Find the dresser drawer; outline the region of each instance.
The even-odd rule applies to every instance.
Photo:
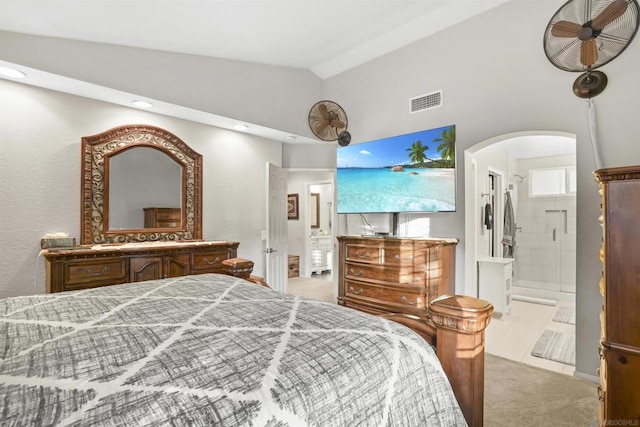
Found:
[[[383,247],[383,264],[390,266],[417,265],[422,265],[426,263],[426,251],[415,251],[413,247],[400,246]]]
[[[426,282],[426,273],[423,271],[414,271],[414,266],[399,267],[395,268],[382,266],[353,263],[347,262],[345,266],[345,275],[347,279],[351,279],[375,282],[382,284],[402,285],[422,288]]]
[[[128,282],[127,265],[127,259],[100,259],[98,260],[83,260],[67,262],[64,266],[64,290],[80,289],[89,287],[123,283]]]
[[[375,246],[360,245],[346,244],[346,260],[364,263],[375,264],[382,264],[382,248]]]
[[[394,287],[387,285],[380,285],[356,281],[346,280],[345,293],[348,299],[357,299],[368,300],[391,309],[390,312],[414,312],[417,310],[424,310],[426,307],[426,297],[422,288],[412,288]]]
[[[425,264],[426,260],[425,251],[415,251],[412,246],[390,245],[373,246],[369,245],[347,245],[347,252],[346,260],[356,262],[371,264],[394,266],[400,266],[405,265],[409,266],[414,265]]]
[[[225,251],[216,251],[197,253],[193,253],[193,262],[192,269],[194,273],[213,272],[218,272],[222,271],[222,263],[225,259],[229,258],[228,251],[224,250]]]
[[[181,211],[179,210],[169,209],[167,210],[160,210],[156,211],[156,220],[161,221],[159,220],[168,221],[166,220],[175,221],[180,221],[181,217]]]

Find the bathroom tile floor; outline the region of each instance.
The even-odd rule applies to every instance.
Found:
[[[558,306],[575,306],[571,303],[563,302],[559,303],[555,306],[538,304],[520,301],[512,301],[511,314],[505,314],[499,317],[495,314],[485,332],[486,342],[485,346],[486,352],[492,354],[523,363],[572,376],[576,367],[530,355],[531,351],[539,335],[546,329],[566,333],[575,334],[575,325],[556,322],[552,320]]]

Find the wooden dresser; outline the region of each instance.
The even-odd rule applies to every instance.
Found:
[[[182,224],[181,208],[167,208],[149,207],[144,209],[144,228],[180,228]]]
[[[599,418],[601,426],[610,425],[640,425],[640,220],[640,166],[599,169],[593,173],[600,185],[602,215],[603,239],[600,255],[603,265],[603,271],[599,286],[603,299],[601,317],[600,376],[601,384],[599,389],[600,399]]]
[[[339,287],[338,304],[374,314],[399,313],[421,316],[426,315],[426,309],[430,301],[443,294],[454,295],[455,250],[458,239],[420,239],[350,236],[338,236],[339,248]]]
[[[242,263],[222,264],[225,260],[236,259],[239,242],[217,241],[213,242],[196,241],[176,243],[172,242],[147,244],[143,243],[114,245],[81,246],[48,250],[44,252],[46,271],[46,289],[48,293],[82,289],[125,283],[195,274],[212,273],[222,273],[242,276],[229,270],[233,268],[246,270],[247,266]],[[249,277],[250,271],[248,271],[244,276]]]

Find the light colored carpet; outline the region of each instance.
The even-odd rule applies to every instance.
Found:
[[[571,324],[575,325],[576,321],[576,313],[574,307],[560,306],[555,312],[552,320],[556,322],[563,323]]]
[[[598,404],[597,385],[589,381],[563,374],[549,371],[489,354],[485,354],[485,403],[484,426],[489,427],[538,427],[542,426],[583,427],[597,426],[597,408]]]
[[[544,330],[538,338],[531,351],[531,355],[538,357],[551,360],[562,363],[575,366],[575,334],[567,334],[555,331],[548,330]]]
[[[316,278],[294,277],[296,278],[288,278],[287,293],[294,295],[326,302],[337,303],[337,299],[333,295],[333,283],[329,280]]]

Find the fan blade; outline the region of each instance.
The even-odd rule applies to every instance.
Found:
[[[329,124],[329,122],[325,121],[324,121],[320,123],[315,127],[315,131],[316,135],[321,135]]]
[[[339,120],[333,120],[329,123],[335,128],[336,128],[340,129],[345,127],[346,126],[345,123]]]
[[[327,106],[323,103],[320,103],[318,106],[318,110],[320,113],[323,119],[326,120],[328,119],[328,115],[329,115]]]
[[[577,37],[578,31],[583,27],[579,24],[566,21],[557,21],[553,26],[550,33],[556,37]]]
[[[593,66],[597,60],[597,47],[595,38],[590,38],[582,41],[580,51],[580,60],[583,65],[587,67]]]
[[[612,22],[623,14],[627,10],[628,5],[626,0],[616,0],[608,6],[595,18],[592,21],[591,27],[595,30],[601,30],[607,25]]]

